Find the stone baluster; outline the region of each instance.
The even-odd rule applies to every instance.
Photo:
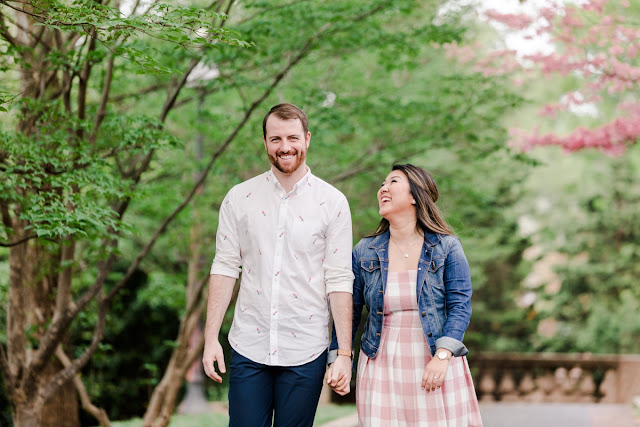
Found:
[[[618,376],[616,370],[610,369],[606,371],[603,381],[600,385],[599,391],[602,396],[600,402],[605,403],[617,403],[618,401],[617,391],[618,387]]]
[[[583,370],[579,366],[575,366],[569,370],[567,378],[564,386],[566,398],[566,402],[581,402],[581,397],[578,392],[578,384],[583,375]]]
[[[548,397],[552,393],[555,386],[555,378],[551,370],[546,370],[542,376],[538,377],[536,383],[538,388],[541,392],[541,396],[542,400],[549,400]]]
[[[502,378],[498,387],[498,392],[501,397],[500,401],[509,402],[514,402],[519,400],[519,398],[515,382],[513,376],[513,372],[510,370],[504,370],[503,373]]]
[[[527,371],[524,375],[519,384],[518,390],[521,400],[533,402],[534,401],[538,401],[535,394],[536,386],[531,373]]]
[[[596,395],[595,397],[596,388],[595,384],[593,380],[593,373],[590,371],[585,371],[579,386],[579,393],[581,396],[581,401],[591,403],[596,401]]]
[[[479,385],[479,389],[481,392],[481,402],[494,402],[495,400],[496,383],[494,377],[494,370],[486,368],[482,370],[481,379]]]

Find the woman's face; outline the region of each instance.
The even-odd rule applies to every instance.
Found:
[[[377,195],[379,206],[379,214],[388,220],[390,216],[398,214],[405,215],[409,213],[415,213],[415,201],[410,191],[409,181],[405,173],[399,170],[393,170],[386,178],[378,191]]]

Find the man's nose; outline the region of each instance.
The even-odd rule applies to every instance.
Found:
[[[291,143],[287,139],[283,139],[281,146],[281,151],[285,153],[287,153],[291,148]]]

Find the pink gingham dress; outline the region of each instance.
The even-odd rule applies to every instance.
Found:
[[[359,357],[356,388],[357,408],[360,426],[385,426],[474,427],[482,425],[478,403],[466,357],[452,357],[442,388],[429,392],[421,389],[422,374],[431,357],[419,319],[416,292],[417,270],[401,272],[389,272],[384,299],[384,322],[378,356],[371,360],[361,351]]]

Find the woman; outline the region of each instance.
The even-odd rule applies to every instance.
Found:
[[[381,221],[376,232],[360,241],[353,250],[353,270],[355,278],[353,291],[354,311],[353,334],[358,330],[363,304],[367,307],[369,315],[364,328],[357,371],[356,395],[359,424],[363,426],[482,426],[478,404],[466,357],[468,351],[462,341],[471,313],[470,300],[472,292],[469,267],[460,243],[444,220],[435,203],[438,198],[438,189],[431,175],[422,169],[412,165],[395,165],[377,193]],[[334,340],[330,349],[338,348]]]

